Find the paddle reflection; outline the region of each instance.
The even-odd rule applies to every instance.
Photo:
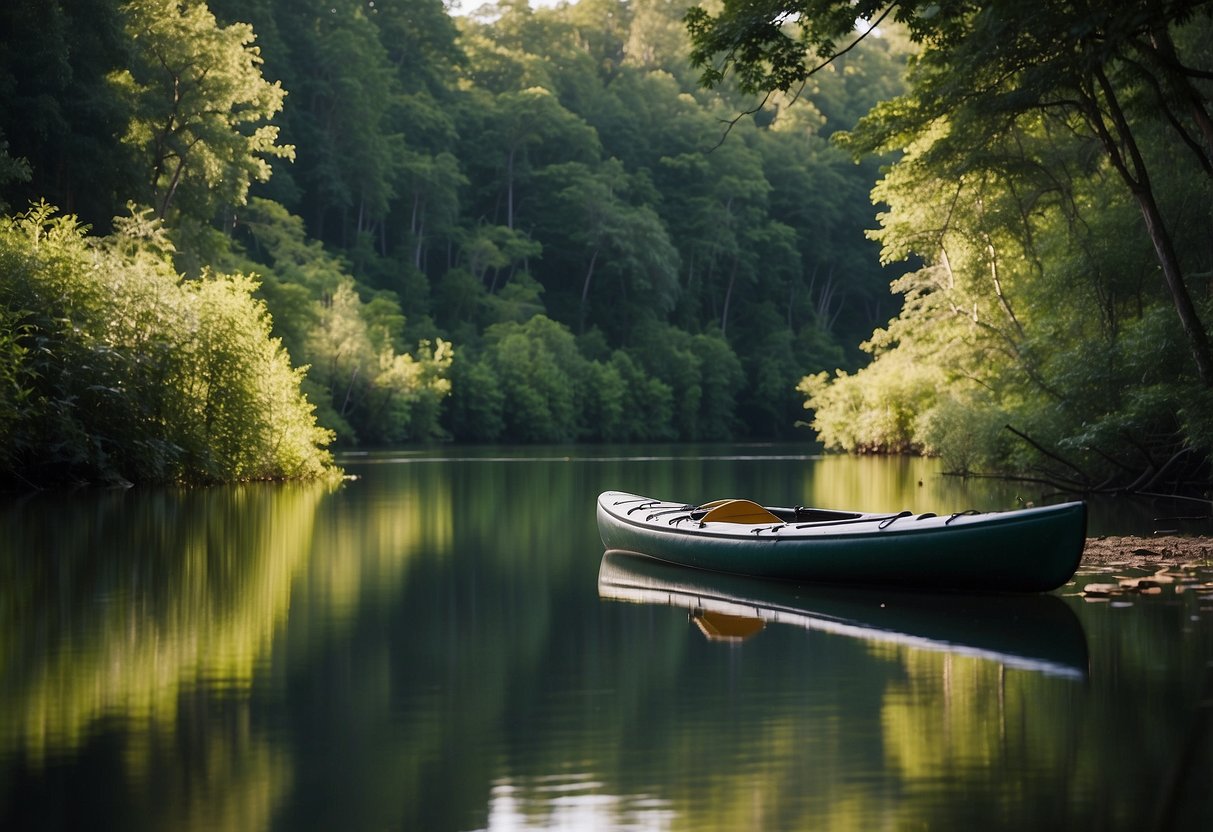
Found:
[[[1050,595],[968,595],[782,583],[690,569],[632,553],[614,550],[604,553],[598,577],[598,592],[601,599],[679,607],[689,610],[693,622],[710,639],[736,643],[757,636],[767,624],[785,624],[862,640],[874,645],[890,645],[990,660],[1011,668],[1082,680],[1088,673],[1088,649],[1081,623],[1063,600]]]

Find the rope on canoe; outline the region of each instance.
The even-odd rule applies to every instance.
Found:
[[[761,527],[752,529],[751,532],[757,536],[764,531],[769,531],[774,532],[784,528],[789,524],[783,523],[782,523],[768,527]]]
[[[913,512],[907,510],[903,510],[897,514],[889,517],[881,521],[878,525],[878,529],[882,530],[887,528],[890,525],[897,520],[905,517],[912,516]]]
[[[881,521],[890,521],[906,515],[904,513],[901,515],[888,515],[884,517],[876,516],[864,516],[843,520],[835,520],[819,521],[797,524],[794,528],[798,529],[813,528],[820,528],[863,524]]]
[[[945,522],[944,525],[950,525],[951,522],[959,517],[981,514],[981,512],[975,509],[970,509],[952,514]]]
[[[687,511],[689,507],[683,506],[682,506],[655,512],[646,517],[646,522],[650,522],[656,518],[668,514],[677,513]]]

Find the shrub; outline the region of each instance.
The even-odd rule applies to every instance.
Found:
[[[40,203],[24,214],[0,221],[0,316],[10,319],[14,336],[6,348],[0,340],[0,385],[8,378],[18,397],[8,427],[9,451],[2,460],[5,479],[30,483],[77,481],[152,481],[203,482],[315,476],[332,469],[325,447],[331,435],[316,426],[311,406],[300,392],[301,371],[293,369],[279,341],[270,338],[270,320],[263,304],[252,297],[254,281],[241,275],[206,274],[201,280],[181,281],[171,265],[172,247],[158,225],[141,213],[116,221],[117,233],[108,239],[89,238],[73,216],[57,216],[52,207]]]

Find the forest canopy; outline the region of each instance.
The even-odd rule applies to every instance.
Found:
[[[123,419],[107,398],[81,409],[79,391],[132,390],[144,371],[187,347],[143,323],[119,339],[102,303],[85,353],[41,350],[48,338],[69,338],[54,302],[5,278],[0,346],[0,421],[19,438],[2,459],[7,479],[191,479],[281,476],[323,464],[328,436],[341,446],[444,440],[542,442],[810,438],[796,423],[806,415],[825,445],[852,451],[940,453],[954,471],[1016,471],[1074,488],[1147,490],[1206,476],[1213,435],[1213,366],[1208,335],[1213,289],[1211,0],[1138,1],[1097,8],[1062,2],[727,0],[692,7],[670,0],[585,0],[542,9],[506,0],[455,18],[439,0],[13,0],[0,8],[0,206],[9,216],[8,259],[39,281],[59,273],[83,294],[106,292],[97,268],[150,270],[183,298],[226,297],[292,396],[293,433],[316,452],[310,463],[217,463],[207,441],[167,434],[167,406],[132,403],[143,421]],[[73,416],[72,438],[29,430],[35,403]],[[52,267],[34,245],[52,226],[66,254]],[[129,349],[125,364],[80,358]],[[36,361],[59,361],[57,388]]]
[[[748,91],[797,89],[838,60],[861,51],[880,26],[902,26],[915,46],[904,94],[881,102],[838,142],[856,153],[896,153],[872,195],[883,208],[872,237],[882,245],[882,261],[911,266],[892,286],[905,299],[901,311],[863,345],[873,359],[857,373],[809,373],[799,385],[822,439],[830,446],[852,450],[934,452],[959,471],[1017,470],[1071,489],[1149,491],[1208,482],[1213,436],[1213,366],[1207,326],[1213,311],[1213,50],[1213,3],[1202,0],[1077,5],[1064,0],[876,3],[829,0],[726,0],[715,15],[698,8],[688,13],[695,62],[709,87],[733,80]]]
[[[897,309],[875,244],[864,236],[878,163],[855,161],[829,139],[902,87],[905,41],[893,36],[822,78],[799,101],[773,97],[754,110],[756,97],[730,85],[704,90],[690,64],[683,4],[666,0],[590,0],[539,10],[511,0],[454,18],[439,0],[13,0],[0,9],[0,199],[18,225],[34,205],[42,222],[69,225],[87,248],[120,248],[124,215],[155,223],[165,242],[157,250],[184,292],[226,279],[244,287],[291,365],[318,424],[344,446],[435,440],[551,442],[793,437],[801,403],[794,386],[806,370],[858,365],[857,342]],[[9,410],[20,412],[32,389],[28,361],[44,331],[36,310],[7,297]],[[111,455],[112,477],[187,477],[180,467],[132,467]],[[34,437],[8,461],[10,475],[41,460],[46,448]],[[58,466],[56,477],[98,478],[95,463]],[[82,436],[106,435],[107,428],[81,424]],[[85,270],[74,277],[95,291]]]

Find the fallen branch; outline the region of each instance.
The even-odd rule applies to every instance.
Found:
[[[1043,455],[1058,462],[1076,472],[1080,477],[1084,483],[1089,484],[1090,478],[1088,474],[1076,465],[1067,460],[1056,453],[1049,450],[1026,434],[1007,424],[1005,428],[1026,442]]]
[[[1188,447],[1183,447],[1169,458],[1162,466],[1155,468],[1152,464],[1137,479],[1124,489],[1127,493],[1137,493],[1154,487],[1164,475],[1174,468],[1179,460],[1190,453],[1192,449]]]

